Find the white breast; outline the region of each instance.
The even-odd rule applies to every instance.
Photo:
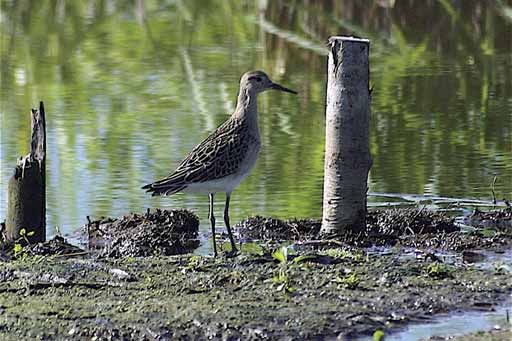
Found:
[[[259,154],[260,145],[259,143],[251,146],[247,152],[247,156],[243,161],[240,166],[237,173],[228,176],[223,178],[202,182],[189,184],[182,192],[195,193],[201,193],[206,194],[210,193],[225,192],[230,193],[240,184],[242,180],[246,178],[255,165]]]

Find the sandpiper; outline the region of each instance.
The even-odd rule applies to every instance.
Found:
[[[221,125],[202,142],[195,147],[169,176],[143,187],[154,196],[159,195],[170,195],[180,192],[204,193],[209,195],[209,218],[211,223],[214,251],[214,255],[217,256],[217,249],[215,239],[214,197],[217,192],[226,192],[226,199],[224,213],[224,220],[228,233],[231,245],[230,255],[235,255],[237,251],[229,220],[229,206],[231,193],[250,172],[256,162],[260,148],[260,137],[258,123],[257,100],[257,94],[267,90],[272,89],[297,94],[297,92],[272,82],[263,71],[251,71],[244,74],[241,78],[236,109],[229,119]]]

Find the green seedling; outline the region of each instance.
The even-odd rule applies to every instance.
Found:
[[[352,274],[343,278],[337,276],[334,281],[337,283],[342,284],[345,288],[353,290],[358,288],[359,284],[360,284],[360,280],[356,273],[352,273]]]
[[[291,294],[291,293],[295,292],[295,288],[291,287],[291,282],[285,270],[281,269],[276,276],[272,277],[272,281],[276,286],[276,291],[282,291],[287,294]]]
[[[198,269],[200,265],[201,257],[196,255],[190,257],[186,266],[185,269],[190,270],[196,270]]]
[[[288,251],[288,247],[284,246],[283,246],[279,248],[272,253],[272,258],[277,260],[281,264],[285,264],[287,263]]]
[[[379,329],[377,329],[373,334],[373,341],[384,341],[385,339],[385,334],[383,330]]]
[[[28,244],[30,243],[29,239],[27,238],[32,236],[36,233],[33,231],[31,231],[27,232],[25,228],[21,228],[19,234],[20,234],[20,238],[18,238],[18,242],[19,241],[23,240],[24,241]]]
[[[29,239],[27,238],[33,236],[35,232],[33,231],[29,231],[27,232],[25,228],[21,228],[19,232],[20,237],[15,240],[14,247],[13,246],[14,257],[23,261],[27,259],[28,255],[27,251],[23,246],[23,244],[29,245],[30,243]]]
[[[324,250],[320,253],[322,254],[331,257],[334,259],[341,260],[348,259],[355,260],[359,260],[361,259],[361,255],[353,252],[349,250],[345,250],[340,248],[332,248],[330,249]]]
[[[279,262],[279,267],[278,274],[272,277],[272,282],[276,287],[276,291],[281,291],[287,294],[295,293],[295,289],[291,285],[291,281],[287,273],[288,266],[296,263],[301,261],[300,259],[297,261],[288,262],[288,256],[289,250],[288,246],[283,246],[275,250],[272,254],[272,258]],[[306,259],[303,256],[302,260]],[[300,256],[295,258],[300,258]]]
[[[14,256],[17,257],[23,252],[23,246],[19,243],[15,243],[14,246],[14,250],[13,248],[14,254]]]
[[[445,264],[436,262],[428,265],[426,270],[428,276],[433,278],[440,279],[451,277],[451,273],[449,269]]]

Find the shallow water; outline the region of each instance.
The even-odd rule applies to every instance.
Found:
[[[331,34],[353,34],[371,39],[371,81],[373,88],[371,146],[374,161],[369,180],[371,193],[395,193],[409,204],[424,196],[491,200],[490,185],[496,175],[496,198],[512,198],[512,20],[511,1],[486,2],[311,1],[132,1],[59,1],[1,0],[0,23],[1,68],[0,97],[0,219],[4,219],[6,184],[17,157],[27,152],[30,133],[29,109],[43,99],[47,110],[48,156],[48,223],[50,236],[55,226],[67,234],[86,222],[85,216],[119,215],[131,211],[143,212],[147,207],[190,208],[200,215],[204,232],[208,232],[206,196],[178,195],[168,198],[150,198],[139,187],[169,173],[189,150],[224,120],[234,108],[239,76],[249,69],[263,69],[278,82],[300,92],[298,96],[282,93],[265,93],[259,99],[262,152],[255,170],[233,194],[231,209],[233,223],[253,214],[287,217],[317,217],[321,216],[324,132],[325,40]],[[390,206],[390,200],[376,195],[369,196],[369,206]],[[219,194],[217,208],[220,217],[223,196]]]
[[[507,319],[507,311],[509,316],[512,311],[511,296],[509,300],[502,305],[486,311],[481,311],[459,312],[436,317],[431,321],[420,323],[413,323],[408,325],[405,329],[395,332],[387,333],[385,340],[392,341],[427,340],[431,338],[440,337],[446,338],[457,336],[461,336],[479,331],[489,331],[495,329],[503,329],[510,328],[511,324]],[[470,264],[465,263],[465,266],[481,269],[495,269],[499,268],[506,273],[512,273],[512,250],[507,250],[503,253],[499,253],[483,250],[477,250],[478,253],[484,256],[483,260]],[[461,255],[454,252],[436,252],[435,254],[446,264],[458,264],[460,267],[462,260]],[[399,256],[406,258],[423,256],[424,252],[412,249],[406,250]],[[385,248],[372,248],[367,252],[374,253],[386,253],[390,251]],[[356,339],[362,341],[374,339],[371,337],[362,337]]]
[[[436,319],[432,322],[414,325],[410,325],[407,329],[401,332],[387,335],[385,339],[387,341],[427,340],[430,338],[440,337],[447,338],[453,336],[462,336],[479,331],[489,331],[495,329],[503,329],[510,328],[510,324],[507,320],[507,310],[509,314],[512,310],[512,305],[508,305],[499,308],[494,311],[486,312],[469,312],[442,317]]]

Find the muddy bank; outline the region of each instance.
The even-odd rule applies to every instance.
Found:
[[[39,338],[43,339],[97,337],[101,338],[168,339],[187,336],[191,338],[277,338],[281,337],[304,338],[371,335],[379,328],[387,332],[408,323],[425,321],[438,314],[464,310],[487,310],[508,297],[512,291],[509,273],[497,269],[483,270],[462,264],[448,265],[433,261],[428,257],[404,257],[396,250],[389,254],[366,254],[362,250],[326,249],[319,255],[290,255],[285,259],[278,255],[257,256],[244,254],[234,259],[204,257],[187,255],[167,257],[108,259],[101,260],[34,256],[23,260],[0,264],[0,339]]]
[[[189,253],[199,246],[198,236],[199,220],[195,214],[187,210],[163,210],[157,209],[153,211],[148,210],[145,214],[132,213],[116,219],[106,218],[88,222],[83,231],[89,248],[95,250],[100,257],[117,257],[163,255],[171,255]]]
[[[131,213],[117,218],[103,217],[93,221],[87,216],[88,223],[80,229],[81,248],[70,244],[62,236],[58,235],[44,243],[30,244],[22,238],[14,242],[6,242],[0,238],[0,260],[8,261],[13,258],[18,259],[22,257],[39,255],[43,256],[81,254],[89,254],[96,257],[114,258],[136,256],[140,257],[173,255],[189,253],[199,246],[198,236],[199,220],[195,214],[186,210],[163,210],[157,209],[153,211],[148,210],[145,214]]]
[[[488,249],[501,248],[511,244],[512,238],[512,226],[507,228],[508,222],[512,220],[512,213],[511,209],[487,212],[476,211],[465,223],[470,224],[476,225],[470,229],[465,229],[455,222],[455,218],[448,216],[442,212],[420,209],[393,209],[368,212],[366,228],[361,231],[341,234],[326,237],[320,234],[321,221],[308,219],[302,220],[282,220],[257,216],[246,219],[235,226],[235,230],[241,240],[286,241],[284,240],[303,241],[328,239],[344,245],[361,247],[380,246],[399,246],[460,251],[478,248]]]
[[[474,265],[487,257],[472,248],[501,251],[510,247],[510,229],[487,227],[464,230],[451,218],[435,212],[420,210],[392,210],[369,213],[367,230],[319,240],[319,222],[312,220],[284,220],[256,217],[241,222],[236,229],[239,238],[261,240],[265,243],[246,243],[242,255],[233,259],[188,255],[162,256],[192,251],[197,243],[198,219],[188,211],[158,211],[134,214],[115,219],[105,218],[89,222],[84,229],[90,249],[83,250],[67,243],[62,237],[56,237],[44,244],[26,245],[16,252],[4,253],[5,259],[15,256],[13,261],[0,263],[0,339],[110,338],[119,339],[227,338],[232,339],[292,337],[300,339],[369,336],[379,329],[389,333],[411,323],[426,321],[441,314],[471,310],[488,310],[510,298],[512,291],[510,267],[496,262],[484,268]],[[432,252],[432,248],[455,250],[453,261],[447,262]],[[386,245],[386,252],[370,252],[362,246]],[[425,249],[411,254],[408,245]],[[282,249],[282,240],[292,246]]]
[[[233,226],[235,234],[241,242],[255,241],[271,248],[283,242],[294,242],[314,250],[331,245],[352,247],[397,246],[431,249],[461,251],[476,249],[486,249],[501,250],[512,244],[512,229],[507,228],[507,223],[512,217],[512,211],[508,210],[488,212],[475,211],[469,220],[477,225],[485,222],[485,228],[474,227],[462,229],[460,225],[455,223],[455,219],[440,212],[425,210],[394,209],[390,210],[368,212],[366,229],[356,232],[349,232],[338,235],[324,236],[320,234],[321,221],[310,219],[297,219],[283,220],[267,217],[251,217]],[[133,213],[117,218],[103,218],[91,221],[87,216],[88,222],[82,229],[83,246],[87,251],[65,243],[64,239],[58,236],[45,244],[25,245],[20,241],[24,251],[17,255],[22,256],[26,253],[33,255],[58,255],[86,252],[98,257],[116,258],[133,256],[138,257],[192,253],[199,245],[198,235],[199,221],[196,215],[186,210],[157,210],[141,214]],[[8,260],[14,256],[14,243],[0,247],[0,260]],[[220,234],[217,239],[222,241],[227,235]]]

